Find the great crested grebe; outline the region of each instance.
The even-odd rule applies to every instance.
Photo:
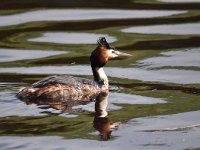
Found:
[[[36,102],[36,100],[38,104],[45,104],[45,99],[49,102],[57,102],[61,101],[66,102],[72,100],[76,103],[75,101],[82,101],[82,102],[90,100],[93,96],[98,94],[103,91],[108,91],[108,79],[103,69],[103,66],[105,66],[109,59],[110,59],[122,56],[130,56],[132,55],[126,53],[120,52],[114,49],[109,45],[104,37],[102,37],[97,41],[97,45],[96,49],[92,52],[90,58],[91,66],[94,78],[94,80],[85,79],[85,78],[69,76],[65,75],[58,75],[47,77],[42,80],[35,83],[30,87],[25,88],[20,91],[17,95],[18,98],[24,101],[32,101]]]

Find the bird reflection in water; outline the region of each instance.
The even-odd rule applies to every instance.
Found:
[[[95,115],[93,123],[93,127],[98,131],[100,132],[100,140],[105,141],[109,140],[111,136],[111,132],[115,129],[120,125],[120,122],[114,122],[116,123],[110,122],[110,121],[107,117],[108,114],[106,110],[108,103],[108,97],[109,93],[107,90],[106,92],[102,92],[92,96],[93,97],[88,97],[83,100],[85,101],[80,101],[68,100],[64,102],[59,100],[55,101],[50,100],[46,99],[38,100],[40,99],[35,99],[29,100],[31,99],[26,99],[24,102],[28,105],[33,104],[37,104],[41,106],[39,107],[45,109],[49,108],[53,108],[59,110],[61,110],[61,113],[57,113],[59,114],[67,112],[68,113],[79,113],[84,111],[80,108],[78,108],[74,109],[73,106],[81,105],[85,105],[93,101],[95,101]],[[43,113],[53,114],[52,113],[52,112],[44,111]]]
[[[120,122],[116,122],[114,123],[110,122],[110,121],[107,117],[108,114],[106,110],[108,103],[108,92],[103,92],[98,95],[97,94],[95,105],[95,115],[93,123],[93,127],[100,132],[100,139],[104,141],[105,141],[109,140],[111,136],[111,132],[115,129],[120,125]]]

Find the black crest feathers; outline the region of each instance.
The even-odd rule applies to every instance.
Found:
[[[103,37],[99,38],[99,40],[97,41],[97,45],[101,47],[101,46],[104,47],[108,48],[109,50],[111,48],[109,44],[107,42],[105,37]]]

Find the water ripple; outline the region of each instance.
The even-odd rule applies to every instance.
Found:
[[[105,19],[111,19],[140,18],[150,18],[155,17],[168,16],[186,13],[188,11],[183,11],[153,10],[127,10],[107,9],[57,9],[50,9],[48,10],[38,10],[27,12],[12,15],[0,16],[0,26],[8,26],[21,24],[30,22],[43,21],[63,21],[84,20]]]

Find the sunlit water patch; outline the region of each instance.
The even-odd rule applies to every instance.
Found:
[[[166,2],[179,3],[185,3],[198,2],[199,4],[200,0],[156,0],[162,2]]]
[[[71,33],[65,32],[67,33],[59,32],[55,32],[53,33],[42,33],[44,34],[40,37],[33,38],[28,40],[28,41],[39,42],[47,42],[54,43],[71,44],[95,44],[97,39],[101,37],[105,37],[109,43],[111,43],[117,41],[117,39],[115,37],[109,36],[105,34],[86,33]]]
[[[16,98],[13,96],[14,94],[2,92],[0,94],[4,97],[0,97],[0,117],[11,116],[40,116],[45,114],[40,113],[45,110],[40,109],[35,105],[26,105],[25,103],[21,102]],[[5,103],[6,99],[11,99],[14,101],[10,102],[6,102]]]
[[[181,84],[195,84],[200,83],[200,78],[199,80],[200,72],[200,71],[181,70],[175,69],[167,69],[153,70],[149,70],[142,68],[108,68],[108,75],[113,76],[111,77],[124,78],[133,79],[145,81],[158,82],[174,83]]]
[[[134,95],[122,93],[111,93],[113,92],[109,93],[108,104],[107,108],[106,110],[108,111],[113,110],[117,110],[123,108],[119,106],[114,105],[117,104],[156,104],[165,103],[167,102],[160,98],[145,97],[147,96]],[[94,112],[95,101],[86,105],[81,105],[73,107],[74,108],[81,108],[81,109]]]
[[[134,149],[147,150],[145,149],[152,150],[158,150],[162,149],[166,150],[177,149],[191,149],[200,148],[199,137],[200,128],[197,127],[191,128],[185,131],[156,132],[147,132],[142,130],[154,129],[158,129],[168,127],[184,127],[190,125],[199,124],[199,117],[194,117],[200,115],[199,110],[194,112],[190,112],[164,116],[159,116],[148,118],[149,117],[143,118],[134,119],[125,124],[122,124],[118,129],[111,134],[118,137],[113,140],[105,142],[93,140],[81,139],[65,139],[61,137],[57,136],[38,136],[32,137],[10,136],[4,136],[0,137],[0,144],[2,149],[15,149],[18,147],[28,150],[35,149],[68,149],[75,150],[84,148],[89,150],[97,149],[113,149],[117,150],[126,149],[132,149],[134,145]]]
[[[153,68],[167,66],[185,66],[200,67],[200,48],[194,48],[190,49],[187,49],[179,51],[175,51],[161,52],[159,57],[153,57],[138,61],[139,64],[142,65],[147,68]]]
[[[1,102],[2,98],[0,100],[0,117],[13,116],[42,116],[50,114],[56,114],[60,116],[67,117],[65,118],[77,117],[77,116],[72,114],[66,113],[64,113],[59,110],[53,109],[54,108],[43,109],[41,105],[41,108],[35,104],[27,105],[23,102],[20,101],[16,98],[15,98],[12,93],[12,97],[11,96],[8,98],[12,98],[13,101],[14,102],[9,103]],[[10,93],[0,93],[1,94],[4,96],[8,95]],[[6,99],[4,98],[3,98],[4,100]],[[47,105],[46,107],[48,107]]]
[[[131,27],[124,29],[120,30],[123,32],[126,33],[133,33],[150,34],[164,34],[181,35],[185,35],[189,34],[190,35],[195,34],[193,35],[200,34],[200,23],[186,23],[184,24],[179,24],[161,25],[157,25],[145,26]]]
[[[140,80],[144,81],[161,82],[175,83],[182,84],[196,84],[200,83],[200,71],[185,70],[171,69],[150,70],[143,68],[127,68],[109,67],[105,67],[105,72],[106,72],[108,76],[120,78],[124,78]],[[92,75],[91,67],[82,65],[81,66],[77,65],[73,65],[75,66],[51,66],[31,67],[18,67],[4,68],[0,68],[0,72],[3,73],[10,73],[29,74],[64,74],[85,75]]]
[[[69,52],[59,51],[42,50],[25,50],[9,49],[0,49],[0,62],[7,62],[21,60],[34,59],[46,57],[55,55],[64,54],[68,53]]]
[[[36,105],[32,105],[28,106],[22,102],[18,100],[15,96],[17,89],[22,84],[18,83],[8,83],[4,82],[6,83],[0,83],[1,88],[0,95],[0,117],[11,116],[34,116],[41,115],[39,110]]]
[[[137,129],[141,131],[171,131],[175,130],[175,131],[179,129],[189,128],[196,125],[196,126],[200,126],[200,119],[195,117],[199,115],[200,115],[200,111],[193,111],[195,112],[190,112],[177,114],[171,115],[160,116],[150,117],[135,119],[130,120],[129,123],[135,124],[133,123],[137,122],[140,123],[140,126],[137,126]],[[150,123],[152,122],[155,122],[155,124]]]
[[[107,9],[51,9],[47,10],[38,10],[22,13],[11,15],[0,16],[0,26],[7,26],[14,25],[31,22],[42,21],[64,21],[83,20],[104,19],[111,19],[140,18],[150,18],[155,17],[168,16],[186,13],[188,11],[178,11],[158,10],[127,10]]]

